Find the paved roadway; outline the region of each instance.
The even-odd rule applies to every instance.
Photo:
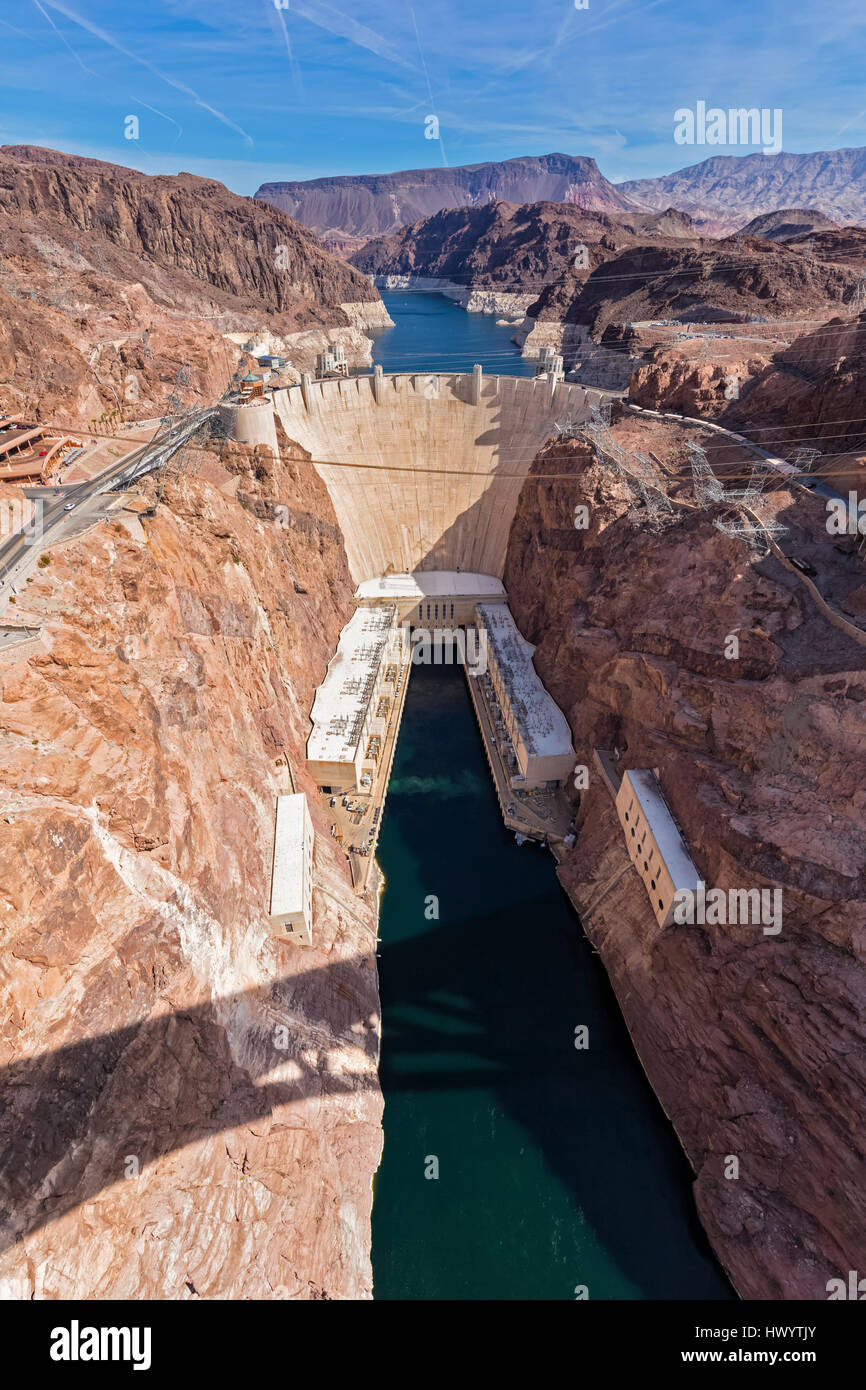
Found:
[[[78,484],[64,487],[59,496],[44,496],[49,489],[43,491],[44,504],[41,533],[38,538],[30,537],[25,530],[17,532],[0,547],[0,600],[6,596],[16,572],[42,548],[63,537],[61,532],[72,530],[79,517],[82,506],[105,492],[127,487],[162,464],[199,430],[217,408],[213,406],[192,412],[178,421],[167,433],[159,434],[139,449],[128,455],[93,478]],[[71,501],[76,507],[69,512],[66,508]]]

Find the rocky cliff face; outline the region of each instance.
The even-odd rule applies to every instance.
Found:
[[[547,447],[534,467],[571,478],[525,487],[512,530],[504,579],[515,618],[536,649],[538,671],[571,722],[579,762],[589,766],[589,788],[580,798],[577,844],[563,859],[559,874],[607,968],[644,1067],[692,1162],[699,1215],[739,1294],[764,1299],[825,1298],[827,1281],[861,1265],[866,1229],[861,1115],[866,1097],[866,890],[864,830],[866,649],[826,622],[801,582],[772,556],[761,561],[740,541],[718,533],[710,513],[681,506],[660,533],[641,521],[632,498],[575,443]],[[658,768],[662,788],[707,886],[781,888],[782,930],[770,936],[758,925],[657,927],[642,882],[631,866],[610,793],[592,762],[594,747],[624,749],[620,767]],[[825,533],[823,508],[812,498],[779,493],[773,506],[821,571],[824,561],[845,565]],[[652,438],[625,421],[614,430],[626,446],[652,450],[676,471],[685,436],[658,425]],[[589,507],[590,528],[577,531],[572,519],[578,502]],[[739,635],[739,657],[725,659],[726,637]]]
[[[798,444],[812,445],[829,457],[862,446],[864,430],[860,405],[866,385],[866,311],[854,317],[835,317],[774,353],[767,344],[764,349],[739,355],[743,345],[732,342],[728,349],[716,342],[720,361],[700,360],[701,348],[687,340],[677,350],[663,349],[650,353],[647,362],[636,370],[629,385],[629,399],[647,409],[671,410],[694,417],[716,420],[761,442],[766,448],[789,458]],[[733,399],[729,383],[737,382],[737,395]]]
[[[636,245],[609,259],[580,284],[564,280],[547,288],[528,312],[536,321],[548,319],[585,324],[595,336],[609,324],[662,319],[692,322],[820,316],[852,301],[859,276],[859,262],[824,257],[796,242],[779,244],[755,238],[738,241],[703,241],[697,245],[660,246]]]
[[[224,389],[239,360],[228,335],[251,337],[267,333],[286,343],[299,366],[311,366],[317,349],[342,334],[350,360],[360,360],[364,326],[384,321],[381,300],[368,279],[327,252],[310,231],[276,210],[236,196],[216,182],[191,176],[151,177],[112,165],[29,146],[0,149],[0,290],[3,324],[0,334],[0,395],[6,408],[82,422],[117,408],[142,419],[163,409],[179,366],[189,363],[191,389],[211,400]]]
[[[123,517],[51,552],[15,608],[15,621],[42,627],[37,649],[0,654],[0,809],[4,847],[0,900],[3,1081],[0,1279],[6,1295],[18,1298],[362,1298],[370,1295],[369,1236],[371,1181],[380,1149],[374,901],[357,899],[303,766],[308,710],[352,601],[343,544],[324,487],[303,460],[229,446],[222,464],[203,452],[151,521]],[[286,758],[309,799],[315,827],[313,947],[276,943],[266,927],[276,793],[290,789]]]
[[[548,201],[521,205],[497,200],[481,208],[459,208],[442,211],[388,236],[372,240],[351,257],[353,265],[375,277],[399,275],[437,277],[456,286],[508,290],[537,298],[545,284],[559,281],[573,266],[579,249],[587,251],[581,279],[621,248],[639,240],[696,239],[690,219],[679,214],[609,213]]]
[[[540,201],[566,202],[587,210],[633,210],[638,206],[601,175],[593,158],[553,154],[444,169],[421,169],[381,175],[350,176],[268,183],[261,186],[255,196],[290,214],[320,234],[340,239],[341,234],[368,238],[387,233],[447,208],[478,207],[497,200],[521,203]]]
[[[307,229],[278,211],[232,193],[217,182],[190,175],[148,176],[122,167],[33,147],[0,147],[0,213],[13,226],[25,218],[48,234],[50,228],[64,228],[68,239],[79,233],[96,233],[102,242],[147,259],[168,270],[186,272],[205,285],[267,308],[295,314],[298,327],[329,322],[328,312],[342,303],[372,298],[367,281],[327,252]]]

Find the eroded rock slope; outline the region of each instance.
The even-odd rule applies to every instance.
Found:
[[[536,650],[538,671],[571,723],[579,762],[590,766],[589,787],[580,800],[578,841],[561,866],[560,877],[604,961],[646,1072],[696,1171],[695,1194],[702,1222],[740,1295],[765,1299],[824,1298],[827,1280],[861,1267],[866,1233],[862,1115],[866,1101],[866,887],[864,826],[866,649],[823,619],[803,584],[773,556],[759,561],[743,542],[718,532],[711,512],[681,507],[661,532],[651,530],[622,485],[600,470],[585,446],[574,442],[547,448],[535,470],[572,477],[524,489],[510,539],[505,579],[515,617]],[[782,889],[783,926],[775,936],[754,925],[657,927],[642,882],[630,864],[610,793],[593,763],[593,748],[621,748],[621,768],[658,768],[663,789],[707,886]],[[796,508],[815,509],[806,520],[828,546],[821,505],[801,492],[774,498],[782,520]],[[574,506],[589,506],[589,529],[575,529]],[[739,659],[725,659],[726,638],[739,636]],[[728,1177],[730,1155],[739,1161],[739,1178]]]
[[[302,764],[311,699],[351,607],[351,587],[341,538],[324,488],[308,466],[229,446],[221,465],[205,452],[152,519],[111,521],[65,547],[53,548],[15,609],[15,620],[42,627],[37,648],[0,658],[0,821],[4,850],[0,877],[2,1109],[2,1288],[14,1298],[354,1298],[370,1295],[369,1190],[380,1147],[374,902],[356,898],[315,796],[314,945],[307,949],[273,941],[266,926],[275,794],[290,789],[287,756],[301,789],[313,793]]]

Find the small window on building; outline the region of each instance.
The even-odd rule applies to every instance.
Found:
[[[625,813],[625,819],[627,823],[629,820],[629,813],[627,810]]]
[[[439,606],[437,602],[434,606],[434,618],[438,620],[439,614]]]
[[[632,827],[631,832],[632,837],[636,836],[635,835],[635,829],[633,828]]]
[[[662,899],[658,899],[658,906],[660,910],[663,910],[663,905],[664,907],[663,901]]]
[[[655,879],[651,879],[651,886],[653,890],[654,891],[655,891],[656,885]]]
[[[454,616],[454,606],[453,601],[450,605],[450,616],[452,620]]]
[[[428,602],[427,607],[427,617],[429,620],[431,611],[431,606]]]
[[[419,619],[423,619],[423,602],[418,607],[418,615]]]

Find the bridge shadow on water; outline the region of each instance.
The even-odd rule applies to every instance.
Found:
[[[573,975],[543,946],[547,898],[513,905],[513,922],[497,912],[471,922],[431,923],[422,935],[386,948],[387,976],[401,988],[389,988],[382,1084],[390,1106],[408,1096],[414,1115],[445,1115],[461,1094],[489,1104],[516,1123],[589,1224],[630,1283],[649,1297],[725,1297],[725,1286],[707,1258],[690,1202],[686,1164],[652,1097],[621,1034],[601,969],[575,934],[572,949],[595,979],[589,992],[575,996]],[[327,1097],[362,1089],[373,1083],[330,1071],[328,1047],[290,1054],[300,1074],[291,1084],[267,1079],[288,1054],[275,1052],[270,1028],[251,1024],[246,1034],[247,1064],[234,1063],[219,1015],[226,1010],[279,1021],[282,1002],[299,1007],[310,990],[335,1000],[334,1030],[375,1051],[375,1019],[353,999],[359,961],[276,980],[271,988],[134,1024],[6,1067],[0,1078],[2,1248],[79,1206],[122,1177],[126,1155],[139,1155],[142,1166],[205,1137],[258,1121],[309,1096]],[[506,1177],[504,1194],[516,1205],[491,1213],[495,1223],[533,1223],[532,1202],[544,1199],[522,1183],[514,1152],[491,1150],[496,1171],[482,1170],[490,1155],[472,1155],[473,1134],[460,1131],[466,1111],[440,1133],[425,1117],[410,1155],[413,1206],[440,1185],[423,1180],[423,1161],[433,1148],[445,1164],[454,1159],[470,1179],[451,1214],[455,1220],[485,1223],[484,1207]],[[670,1244],[693,1246],[696,1284],[684,1288],[681,1262],[667,1258]],[[460,1256],[455,1249],[434,1282],[453,1287]],[[571,1035],[578,1022],[589,1027],[590,1049],[578,1053]],[[386,1109],[386,1144],[397,1147],[406,1136],[390,1133]],[[383,1187],[376,1204],[390,1201]],[[622,1067],[632,1077],[624,1088]],[[469,1172],[476,1157],[483,1167]]]

